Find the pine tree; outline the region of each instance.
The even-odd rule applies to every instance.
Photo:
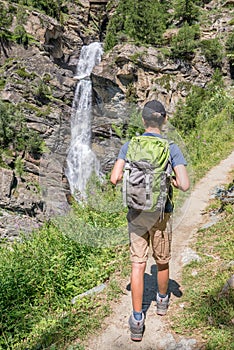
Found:
[[[9,10],[5,5],[5,4],[0,3],[0,14],[1,12],[0,21],[0,53],[3,52],[4,52],[5,56],[8,57],[7,50],[9,43],[12,38],[10,31],[8,29],[12,21],[12,16],[9,12]]]
[[[174,17],[177,19],[183,21],[181,22],[186,22],[191,25],[194,21],[198,19],[200,12],[197,0],[175,0],[174,5]]]
[[[166,9],[168,5],[165,1],[160,1],[150,0],[146,3],[144,0],[120,0],[115,13],[110,21],[107,29],[107,33],[105,41],[105,48],[108,50],[118,43],[118,35],[123,32],[128,38],[139,44],[159,45],[162,41],[162,35],[166,27],[168,15]]]

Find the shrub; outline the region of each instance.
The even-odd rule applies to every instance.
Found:
[[[176,0],[174,3],[174,17],[179,20],[183,22],[186,22],[191,25],[194,21],[198,19],[200,12],[198,5],[196,5],[200,3],[200,1],[194,0]]]
[[[234,53],[234,33],[231,33],[228,37],[226,43],[226,51],[229,53]]]
[[[53,0],[50,1],[46,0],[11,0],[11,2],[17,3],[21,5],[31,6],[40,10],[44,12],[48,15],[60,20],[62,13],[67,13],[68,10],[66,4],[62,4],[62,2],[61,1]]]
[[[223,48],[220,42],[217,38],[213,38],[215,39],[210,39],[201,41],[201,46],[202,52],[205,56],[208,62],[214,67],[221,67],[223,58]]]
[[[226,47],[227,56],[229,60],[231,67],[232,65],[231,71],[232,79],[234,76],[233,68],[234,62],[234,33],[231,33],[228,37],[226,43],[225,47]]]
[[[27,46],[29,42],[29,38],[25,29],[23,25],[17,25],[14,30],[14,32],[13,39],[19,44],[23,44],[23,45]]]
[[[186,99],[185,104],[182,100],[178,104],[173,118],[171,122],[181,133],[185,135],[190,133],[192,129],[195,129],[198,125],[198,118],[201,110],[206,101],[212,100],[213,96],[220,90],[221,92],[223,89],[223,82],[221,73],[217,70],[216,70],[211,81],[207,84],[206,88],[202,88],[198,86],[193,86],[189,94]],[[220,109],[219,108],[223,109],[222,103],[219,103],[220,99],[217,99],[213,104],[211,111],[213,113],[218,113]]]
[[[28,129],[24,116],[14,105],[0,101],[0,147],[4,149],[10,148],[16,151],[27,151],[35,156],[42,153],[42,149],[43,141],[35,131]]]
[[[233,125],[234,112],[232,99],[225,91],[223,87],[223,82],[220,78],[221,74],[217,69],[212,80],[204,89],[200,88],[193,88],[187,98],[184,104],[180,103],[177,108],[175,115],[171,122],[182,134],[189,153],[193,169],[196,177],[201,178],[206,172],[209,169],[216,164],[230,152],[233,148],[234,123]]]
[[[48,86],[44,80],[40,80],[38,84],[34,89],[34,94],[36,98],[40,103],[45,104],[49,103],[51,96],[51,90],[49,86]]]
[[[190,59],[193,57],[195,49],[197,46],[197,44],[195,40],[198,38],[199,34],[199,27],[196,25],[191,26],[187,23],[185,23],[185,24],[179,31],[177,35],[178,36],[173,37],[171,43],[171,56],[174,58]]]
[[[10,25],[12,21],[12,16],[9,12],[9,8],[4,4],[0,3],[0,14],[1,12],[0,21],[0,54],[2,50],[4,52],[6,57],[7,57],[6,51],[6,47],[8,46],[10,41],[12,40],[12,36],[8,28],[9,28]]]

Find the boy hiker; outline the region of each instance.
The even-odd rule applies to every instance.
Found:
[[[129,319],[129,323],[131,335],[131,339],[135,341],[141,341],[143,336],[145,316],[142,307],[144,284],[144,275],[148,254],[149,246],[151,240],[153,256],[157,265],[157,277],[158,291],[156,296],[157,314],[162,316],[166,314],[169,303],[168,287],[169,277],[169,262],[171,254],[171,231],[170,218],[173,207],[168,199],[170,185],[166,187],[161,186],[164,190],[163,194],[158,196],[157,203],[154,207],[150,207],[147,203],[152,202],[154,194],[150,194],[149,186],[151,180],[147,180],[147,175],[145,175],[144,186],[145,201],[141,198],[137,194],[133,178],[131,189],[123,189],[123,192],[127,199],[128,211],[127,217],[130,243],[130,258],[132,266],[131,277],[131,291],[133,311]],[[177,145],[162,138],[160,132],[167,119],[165,108],[159,101],[154,100],[146,103],[142,111],[142,115],[145,131],[143,135],[134,138],[122,146],[112,171],[111,176],[111,182],[116,185],[121,180],[124,174],[123,182],[126,184],[135,170],[138,175],[134,177],[139,179],[139,168],[141,168],[147,158],[155,158],[152,162],[157,162],[157,155],[161,159],[156,168],[164,167],[163,173],[170,173],[165,175],[167,184],[169,182],[175,187],[183,191],[187,191],[190,185],[186,167],[187,164],[181,151]],[[139,159],[133,158],[137,153]],[[142,190],[141,186],[137,186],[140,192]],[[139,167],[134,169],[134,163]],[[150,173],[153,167],[148,167]],[[163,147],[163,152],[159,151]],[[158,180],[153,180],[156,184]],[[133,195],[130,194],[132,188]]]

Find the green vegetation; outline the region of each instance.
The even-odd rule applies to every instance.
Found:
[[[112,273],[121,266],[126,256],[126,247],[102,248],[93,247],[88,245],[82,246],[59,230],[57,226],[51,224],[35,232],[28,238],[22,237],[21,242],[12,244],[10,249],[0,248],[0,271],[1,276],[0,293],[0,301],[1,317],[0,326],[1,332],[0,349],[44,349],[53,345],[55,349],[63,349],[65,344],[75,338],[82,338],[86,333],[100,324],[101,317],[107,314],[109,309],[108,300],[101,306],[97,298],[93,297],[78,298],[74,305],[70,302],[74,297],[99,284],[108,281]],[[77,226],[76,234],[82,234]],[[93,316],[92,322],[89,316]]]
[[[43,141],[35,131],[31,130],[27,127],[26,121],[22,112],[15,106],[13,104],[4,102],[0,100],[0,154],[2,150],[10,149],[19,152],[26,151],[36,157],[43,152],[42,151]]]
[[[34,38],[26,32],[24,25],[26,23],[27,15],[21,3],[16,9],[9,2],[7,4],[0,2],[0,11],[1,15],[0,24],[0,53],[2,50],[6,57],[8,57],[7,50],[11,42],[15,42],[23,45],[27,47],[29,43],[35,42]],[[16,25],[13,32],[9,30],[12,23],[13,18],[13,14],[15,14],[16,20]]]
[[[192,58],[194,55],[195,50],[199,43],[195,40],[199,37],[199,26],[195,25],[190,26],[188,23],[184,23],[186,24],[181,28],[176,36],[172,38],[171,45],[171,57],[175,58],[179,58],[188,59]]]
[[[201,41],[202,54],[203,53],[204,54],[208,62],[214,67],[221,67],[222,65],[222,61],[224,56],[223,47],[220,42],[217,38],[213,39],[205,40]]]
[[[198,262],[192,262],[183,268],[183,281],[182,281],[184,292],[182,298],[177,300],[177,306],[173,313],[173,322],[172,327],[175,332],[184,336],[191,337],[198,336],[203,344],[203,350],[214,350],[212,349],[227,350],[232,349],[233,343],[234,294],[232,289],[225,293],[221,292],[227,281],[234,272],[234,268],[231,260],[234,255],[234,236],[233,238],[234,224],[233,205],[228,205],[225,209],[225,215],[223,214],[220,222],[208,229],[200,230],[197,236],[197,241],[193,248],[202,260]],[[215,201],[212,210],[218,210],[220,206]],[[178,307],[178,303],[183,303],[184,309]]]
[[[231,33],[228,37],[226,43],[226,47],[227,55],[231,64],[233,65],[234,63],[234,33]]]
[[[196,24],[199,18],[203,2],[199,1],[184,0],[166,1],[148,1],[146,7],[144,1],[140,0],[135,1],[131,0],[124,1],[120,0],[115,12],[110,21],[107,28],[107,32],[105,40],[105,48],[107,51],[114,47],[117,44],[123,41],[134,41],[134,43],[143,45],[162,46],[164,43],[163,34],[168,27],[173,26],[174,23],[180,27],[180,33],[176,40],[173,41],[173,57],[178,57],[178,53],[182,57],[184,57],[188,48],[188,56],[198,45],[193,41],[198,38],[199,28]]]
[[[166,27],[168,16],[168,14],[166,10],[167,6],[165,1],[161,2],[152,0],[148,1],[146,7],[144,1],[140,0],[135,1],[133,0],[120,0],[116,10],[108,25],[105,41],[105,49],[109,50],[115,46],[119,42],[119,38],[124,34],[128,38],[138,44],[148,44],[157,45],[162,42],[162,35]]]
[[[38,102],[44,105],[49,103],[52,97],[51,90],[50,88],[45,81],[40,79],[37,86],[36,85],[33,92]]]
[[[197,179],[201,178],[210,168],[216,164],[233,150],[234,120],[234,115],[233,98],[225,91],[220,73],[216,71],[211,82],[204,89],[194,86],[187,98],[185,103],[179,103],[174,117],[171,122],[181,134],[186,145],[195,174]]]
[[[0,14],[1,12],[0,21],[0,52],[6,53],[6,49],[8,46],[11,39],[11,32],[9,31],[9,27],[11,24],[12,20],[12,16],[9,12],[8,6],[7,8],[6,5],[2,3],[0,3]]]
[[[24,79],[27,78],[31,79],[35,78],[36,74],[34,73],[30,73],[26,71],[25,67],[21,67],[17,69],[16,69],[15,73],[19,75],[18,76]]]
[[[12,0],[9,2],[15,3],[26,6],[32,7],[44,12],[45,13],[50,16],[54,17],[59,20],[61,19],[62,13],[67,13],[67,9],[66,2],[67,1],[63,2],[60,0],[57,1],[55,0],[50,1],[46,0]]]
[[[196,20],[198,19],[200,12],[200,10],[198,4],[200,4],[200,1],[195,0],[175,0],[174,5],[174,10],[175,10],[174,14],[174,18],[178,20],[189,24],[190,26]]]

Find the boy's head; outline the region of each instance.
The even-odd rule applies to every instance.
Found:
[[[142,115],[144,122],[146,128],[151,127],[158,128],[160,129],[165,122],[166,120],[166,111],[162,103],[156,100],[153,100],[146,103],[143,108]]]

